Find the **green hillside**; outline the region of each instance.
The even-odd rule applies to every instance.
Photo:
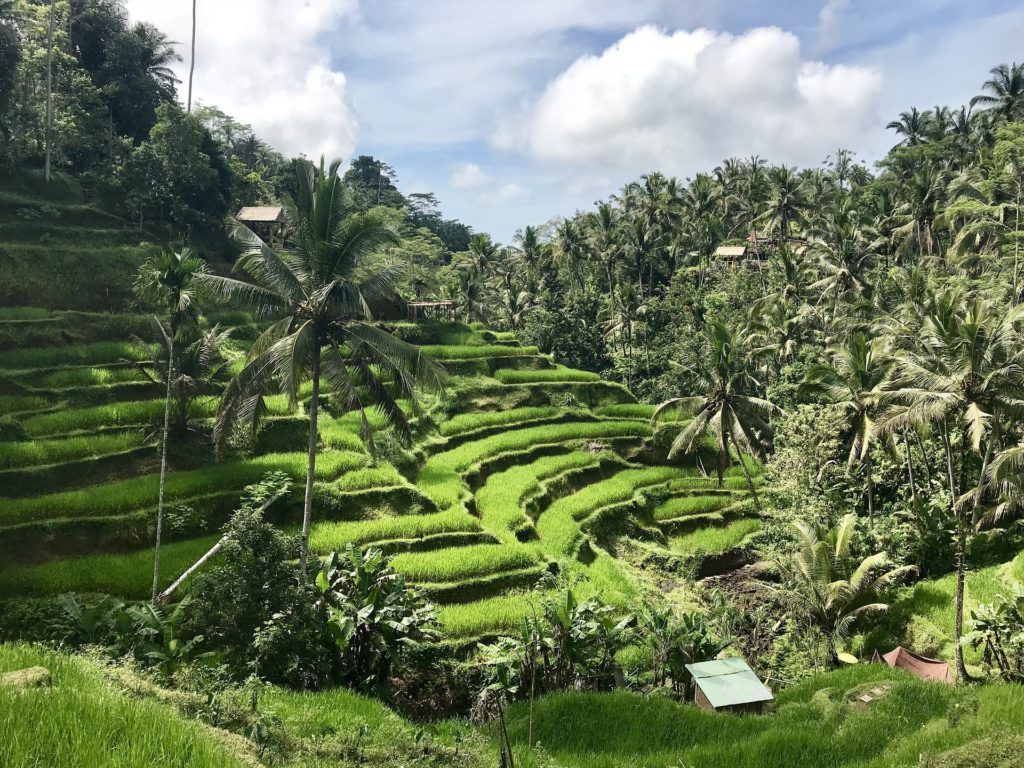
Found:
[[[513,628],[526,613],[534,584],[546,572],[575,573],[584,595],[598,593],[624,609],[651,585],[602,551],[602,531],[635,521],[648,545],[693,561],[739,547],[758,527],[738,470],[730,470],[726,497],[696,470],[693,456],[666,464],[666,443],[653,435],[650,407],[638,405],[626,389],[588,372],[568,369],[509,337],[475,325],[392,323],[394,333],[416,343],[450,373],[446,393],[428,401],[428,415],[417,425],[415,443],[391,461],[371,456],[360,436],[357,415],[328,408],[320,418],[316,514],[310,542],[318,555],[344,548],[349,542],[393,552],[395,569],[439,604],[445,638],[462,643]],[[135,600],[148,595],[159,458],[154,432],[164,412],[160,389],[144,375],[149,349],[131,339],[153,337],[156,327],[130,291],[137,265],[159,245],[145,242],[145,234],[82,203],[71,182],[58,201],[5,192],[0,217],[10,234],[2,247],[39,249],[26,284],[27,251],[5,260],[0,290],[9,305],[0,318],[0,386],[4,403],[0,469],[0,596],[53,596],[63,592],[102,593]],[[166,585],[207,549],[244,487],[272,471],[287,473],[301,485],[305,466],[304,403],[291,410],[280,396],[267,397],[270,417],[251,452],[238,451],[216,463],[208,446],[194,442],[173,451],[165,498],[178,513],[163,554],[162,578]],[[275,512],[278,524],[292,531],[300,521],[300,490]],[[213,396],[196,402],[191,417],[209,423],[218,404]],[[98,260],[63,265],[64,242]],[[227,318],[242,339],[253,322],[237,314]],[[99,246],[132,233],[141,241],[136,246]],[[102,280],[103,292],[79,281],[79,277]]]

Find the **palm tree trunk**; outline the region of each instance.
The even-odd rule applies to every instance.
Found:
[[[55,23],[55,0],[51,0],[50,7],[47,41],[46,79],[47,77],[46,96],[45,137],[45,179],[48,184],[51,178],[52,138],[53,112],[52,63],[53,57],[53,39]]]
[[[958,682],[963,683],[969,680],[965,664],[962,642],[966,570],[966,547],[967,533],[963,513],[959,511],[956,515],[957,538],[956,543],[956,581],[955,604],[955,661]]]
[[[174,370],[174,336],[168,336],[168,357],[167,384],[166,388],[164,422],[161,445],[161,456],[158,497],[152,588],[151,593],[151,600],[155,603],[158,595],[160,559],[162,538],[162,526],[167,465],[167,449],[170,427],[172,385]]]
[[[739,456],[739,461],[758,514],[762,513],[762,509],[757,492],[748,468],[745,462],[743,453],[737,449]]]
[[[192,23],[191,46],[190,66],[188,84],[187,109],[187,113],[191,114],[192,98],[193,80],[195,60],[196,42],[196,0],[193,0],[192,7]]]
[[[874,531],[874,487],[872,473],[872,462],[869,454],[865,459],[866,487],[867,503],[869,518],[869,528]]]
[[[904,429],[903,434],[903,439],[905,451],[905,458],[911,495],[913,504],[916,504],[917,500],[916,488],[911,449],[907,433]]]
[[[307,577],[307,567],[309,544],[309,535],[311,520],[316,454],[318,438],[318,415],[321,355],[318,341],[314,346],[312,366],[312,392],[309,410],[309,433],[307,474],[304,500],[303,519],[300,550],[300,575],[304,582]]]

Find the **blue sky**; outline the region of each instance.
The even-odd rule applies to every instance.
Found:
[[[585,208],[646,171],[657,170],[683,177],[712,168],[725,156],[758,153],[776,163],[815,164],[840,145],[854,150],[867,162],[876,159],[895,140],[883,128],[902,108],[966,103],[995,64],[1024,59],[1024,9],[1019,2],[836,0],[805,2],[686,0],[247,0],[245,15],[232,3],[198,0],[200,27],[196,66],[195,98],[217,105],[246,122],[286,154],[377,155],[396,167],[402,191],[434,191],[444,211],[506,242],[517,229]],[[177,40],[188,40],[191,4],[188,0],[127,0],[133,17],[154,21]]]

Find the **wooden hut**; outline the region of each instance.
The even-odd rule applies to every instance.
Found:
[[[695,687],[694,702],[702,709],[715,711],[722,710],[737,712],[758,713],[762,711],[766,702],[773,700],[772,693],[742,658],[730,658],[685,665],[694,679]]]
[[[747,245],[723,245],[717,247],[715,251],[715,257],[727,266],[735,266],[739,264],[746,258],[747,250]]]
[[[412,301],[407,303],[407,314],[408,320],[413,321],[420,319],[440,319],[454,321],[456,316],[456,302],[451,300],[442,300],[438,301]]]
[[[284,229],[287,221],[283,207],[279,206],[256,206],[252,207],[244,207],[236,214],[236,219],[247,226],[263,239],[271,244],[283,242]]]

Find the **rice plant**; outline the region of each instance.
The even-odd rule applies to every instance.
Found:
[[[311,533],[310,544],[312,550],[319,553],[325,553],[336,550],[343,551],[348,543],[362,546],[376,542],[392,540],[410,540],[443,533],[476,532],[482,529],[479,520],[462,510],[456,509],[437,513],[380,518],[368,520],[321,522],[314,525]]]
[[[610,417],[644,419],[651,419],[657,406],[644,403],[617,403],[599,407],[595,409],[595,414],[601,416]]]
[[[394,569],[413,582],[449,582],[534,566],[540,561],[540,555],[536,548],[520,544],[481,544],[447,548],[423,552],[409,552],[396,555],[392,562]]]
[[[443,605],[438,609],[438,617],[441,623],[446,637],[460,639],[479,637],[486,634],[516,630],[524,618],[532,615],[531,600],[536,602],[539,595],[513,593],[491,597],[471,602]]]
[[[68,409],[29,416],[21,421],[26,433],[33,437],[44,437],[120,427],[143,426],[154,424],[163,417],[164,400],[148,400],[114,403],[84,408]],[[212,398],[195,402],[192,413],[198,417],[210,417],[215,414],[217,403]]]
[[[529,494],[539,490],[543,479],[553,476],[571,469],[577,469],[598,465],[598,458],[588,451],[575,451],[567,454],[544,457],[524,466],[520,466],[492,475],[484,486],[478,490],[475,497],[477,509],[484,527],[505,542],[511,543],[516,541],[515,532],[533,525],[523,510],[523,502]]]
[[[533,346],[510,347],[498,345],[423,345],[419,347],[423,353],[433,358],[441,360],[462,360],[499,357],[515,357],[534,356],[540,353],[539,347]]]
[[[550,369],[517,369],[505,368],[497,370],[494,374],[494,378],[504,384],[559,382],[590,382],[602,380],[600,375],[592,372],[561,367]]]
[[[156,504],[157,475],[145,475],[107,484],[95,485],[87,488],[6,501],[0,509],[0,526],[8,526],[26,522],[75,517],[107,517],[150,508]],[[306,455],[301,453],[267,455],[169,474],[166,485],[166,498],[173,503],[210,493],[236,489],[240,491],[245,485],[256,482],[267,472],[282,471],[297,479],[304,478],[306,469]],[[366,456],[340,451],[323,453],[316,469],[319,480],[333,480],[344,472],[360,468],[366,463]]]
[[[153,570],[153,549],[148,547],[139,551],[122,554],[108,554],[73,558],[37,565],[20,565],[0,571],[0,596],[35,595],[54,595],[66,592],[93,593],[105,593],[127,599],[144,599],[149,597]],[[165,544],[161,548],[162,588],[168,585],[210,548],[219,537],[219,535]]]
[[[563,410],[554,406],[538,406],[517,408],[501,411],[488,411],[460,413],[441,423],[439,430],[443,436],[448,437],[459,435],[491,427],[508,426],[557,417]]]
[[[128,341],[104,341],[87,344],[79,344],[56,347],[44,347],[17,349],[0,352],[0,369],[14,370],[83,365],[94,365],[102,363],[117,363],[122,359],[145,360],[148,352],[144,345]]]
[[[658,505],[652,511],[652,516],[657,521],[661,521],[710,513],[720,510],[733,502],[731,495],[722,494],[714,495],[690,495],[673,497]]]
[[[144,445],[144,435],[138,430],[107,434],[7,442],[0,443],[0,469],[21,469],[79,460],[121,452]]]
[[[603,481],[589,485],[572,495],[557,500],[542,514],[537,522],[537,530],[546,551],[555,557],[571,555],[579,545],[582,535],[580,523],[600,509],[631,500],[642,488],[666,483],[683,475],[688,471],[677,467],[656,466],[624,470]]]
[[[681,536],[673,537],[670,544],[672,550],[684,555],[699,556],[722,553],[737,547],[749,536],[761,530],[761,521],[751,518],[745,518],[733,522],[723,527],[713,527],[703,528]]]
[[[458,503],[466,488],[460,475],[482,460],[505,453],[531,448],[539,445],[564,443],[575,440],[595,440],[626,437],[643,437],[650,433],[650,426],[644,422],[643,421],[575,422],[544,425],[508,431],[464,444],[456,448],[433,455],[427,461],[420,473],[416,484],[440,507],[444,508]]]

